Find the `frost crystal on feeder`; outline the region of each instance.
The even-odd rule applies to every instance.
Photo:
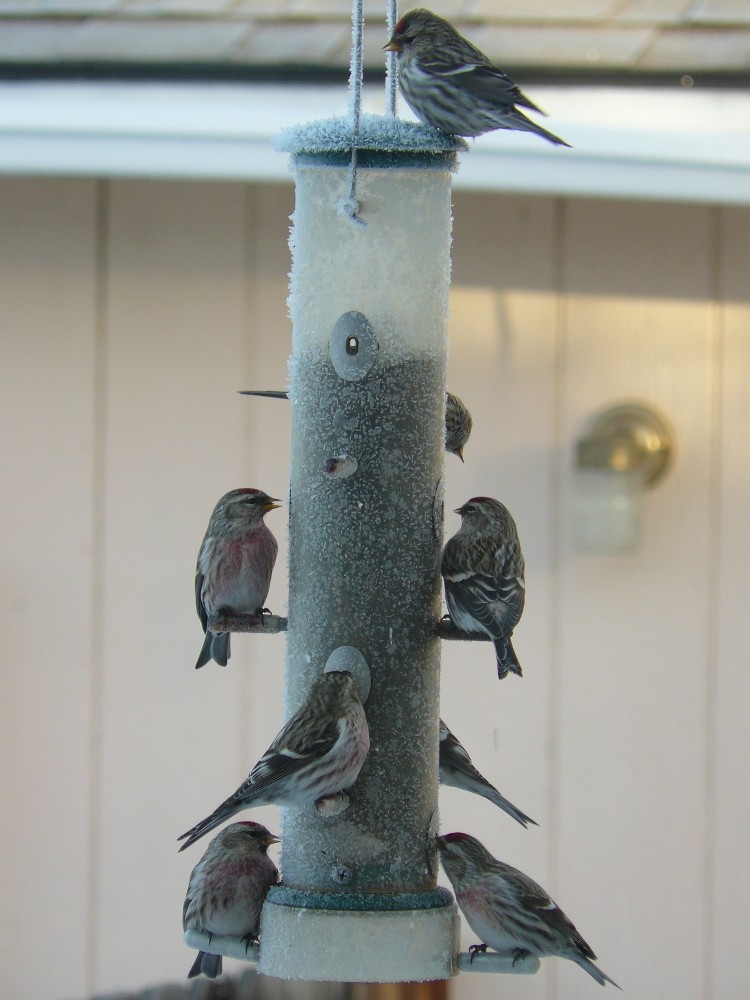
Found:
[[[416,123],[389,116],[362,114],[360,118],[360,131],[357,138],[359,149],[384,154],[410,153],[427,154],[445,154],[469,149],[468,144],[463,139],[448,135],[428,125]],[[283,130],[274,142],[275,148],[282,152],[288,152],[295,157],[295,164],[301,159],[316,156],[338,154],[348,158],[354,137],[351,119],[343,115],[311,122]],[[395,159],[389,164],[381,163],[398,169],[402,165]],[[344,165],[346,160],[342,159],[339,165]],[[443,169],[442,161],[438,166]]]
[[[343,314],[356,310],[368,320],[376,332],[378,343],[391,364],[397,357],[422,351],[444,354],[449,270],[450,226],[450,175],[445,171],[428,171],[403,167],[391,170],[360,170],[358,188],[363,217],[368,221],[367,232],[330,213],[341,194],[343,170],[297,165],[295,175],[298,198],[294,214],[294,259],[289,304],[293,320],[293,363],[299,350],[309,351],[316,346],[326,350],[333,327]],[[289,392],[294,403],[295,387],[293,373]]]
[[[445,978],[452,974],[457,945],[457,912],[446,892],[436,890],[434,834],[438,787],[439,643],[434,628],[440,612],[441,489],[445,442],[445,382],[450,234],[450,180],[455,144],[439,136],[432,147],[421,140],[404,152],[379,150],[363,117],[356,191],[363,226],[353,226],[336,207],[347,191],[349,140],[338,123],[293,145],[297,199],[290,242],[293,258],[289,303],[294,331],[288,395],[292,405],[287,696],[289,712],[302,702],[312,680],[334,656],[362,659],[370,688],[365,707],[372,748],[356,782],[346,791],[349,806],[342,812],[335,801],[283,811],[283,884],[264,907],[260,971],[277,976],[361,981]],[[384,128],[414,138],[414,126],[396,127],[390,119]],[[403,934],[410,935],[410,955],[403,956]]]

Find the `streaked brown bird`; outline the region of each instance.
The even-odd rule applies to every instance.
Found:
[[[525,115],[518,107],[544,114],[513,82],[507,74],[495,66],[488,57],[458,32],[449,22],[426,9],[420,8],[409,12],[400,19],[384,49],[397,53],[400,89],[408,105],[421,121],[451,135],[474,137],[499,129],[531,132],[556,145],[569,146],[567,142],[542,127]]]
[[[230,632],[213,633],[208,630],[208,618],[213,615],[246,614],[260,614],[267,596],[278,549],[277,541],[264,522],[265,514],[279,507],[278,500],[255,488],[239,488],[226,493],[215,506],[198,555],[195,580],[196,609],[206,636],[195,668],[200,668],[212,659],[221,666],[226,666],[230,655]]]
[[[363,706],[349,671],[330,671],[314,679],[304,703],[289,720],[239,788],[207,817],[177,839],[186,841],[179,850],[186,848],[239,811],[254,805],[303,805],[344,792],[354,783],[369,752],[369,731]]]
[[[498,677],[502,679],[510,672],[521,675],[522,671],[511,642],[511,637],[523,611],[525,598],[524,562],[515,522],[506,507],[494,498],[475,496],[455,511],[463,518],[460,529],[444,546],[441,565],[446,599],[451,619],[456,627],[471,635],[487,634],[495,645]]]
[[[620,989],[618,985],[594,964],[595,954],[565,914],[541,887],[524,873],[494,858],[476,838],[463,833],[450,833],[435,839],[443,866],[454,888],[458,905],[472,929],[481,939],[481,944],[471,947],[472,955],[490,948],[520,958],[527,955],[564,957],[576,963],[602,986],[607,982]]]
[[[508,800],[476,769],[467,751],[441,719],[439,727],[439,780],[441,784],[458,788],[486,798],[526,828],[528,823],[538,825],[535,821],[521,811]]]
[[[192,872],[183,909],[183,928],[211,935],[244,938],[248,943],[258,936],[261,909],[269,887],[278,882],[278,869],[267,853],[268,847],[279,842],[279,838],[269,832],[265,826],[254,822],[237,822],[226,827],[212,839],[205,853]],[[216,978],[222,972],[222,955],[200,950],[187,978],[194,978],[202,973],[210,979]]]

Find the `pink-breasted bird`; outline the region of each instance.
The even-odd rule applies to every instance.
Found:
[[[493,498],[475,496],[455,511],[463,518],[460,529],[445,545],[442,556],[441,567],[449,613],[454,625],[468,634],[486,634],[492,639],[495,647],[498,677],[502,679],[510,672],[521,675],[522,671],[511,642],[511,637],[523,611],[525,598],[524,561],[514,520],[505,506]]]
[[[458,904],[472,930],[480,937],[482,943],[471,948],[472,955],[490,948],[518,959],[526,955],[563,957],[575,962],[601,985],[607,982],[621,988],[594,964],[595,954],[560,908],[538,884],[522,872],[494,858],[478,840],[464,833],[450,833],[435,839],[443,866],[453,886]]]
[[[521,811],[508,800],[476,769],[467,751],[441,719],[439,726],[439,780],[441,784],[458,788],[485,797],[526,828],[528,823],[538,825],[535,821]]]
[[[319,676],[313,681],[305,701],[282,729],[266,752],[237,790],[210,815],[177,839],[186,841],[179,850],[184,849],[239,811],[254,805],[303,805],[344,792],[354,783],[369,752],[369,731],[363,706],[349,671],[330,671]]]
[[[208,618],[213,615],[242,614],[260,614],[267,596],[278,549],[275,538],[264,522],[264,515],[279,506],[278,501],[261,490],[242,487],[226,493],[215,506],[198,555],[195,582],[196,609],[206,637],[196,664],[196,670],[212,660],[225,667],[230,656],[230,632],[212,633],[207,628]]]
[[[475,137],[497,129],[529,131],[556,145],[565,146],[569,144],[527,117],[518,107],[544,114],[513,82],[507,74],[499,69],[480,50],[454,29],[448,21],[423,8],[409,11],[400,19],[384,49],[397,53],[400,88],[406,102],[421,121],[452,135]]]
[[[269,888],[278,882],[278,869],[267,853],[268,846],[279,842],[279,838],[269,832],[265,826],[254,822],[237,822],[226,827],[212,839],[204,855],[192,871],[183,908],[183,929],[196,931],[210,935],[239,937],[249,942],[258,938],[261,908]],[[216,978],[222,972],[222,956],[200,950],[187,978],[194,978],[202,973],[210,979]]]

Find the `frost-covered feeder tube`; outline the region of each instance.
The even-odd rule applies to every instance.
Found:
[[[434,625],[439,617],[447,309],[451,220],[450,180],[456,147],[429,130],[390,119],[362,118],[357,191],[361,227],[339,210],[347,191],[349,126],[344,122],[325,123],[332,148],[322,149],[319,129],[301,130],[288,140],[296,183],[290,303],[293,331],[289,395],[293,407],[289,539],[289,611],[286,672],[288,711],[294,711],[333,653],[333,663],[366,661],[371,685],[366,706],[372,750],[342,812],[321,816],[313,806],[284,810],[281,861],[284,885],[271,890],[262,914],[259,971],[276,977],[344,981],[413,981],[446,978],[456,972],[458,917],[449,893],[436,888],[437,862],[432,841],[437,825],[439,681],[439,644]],[[346,475],[330,475],[332,457],[346,456]]]

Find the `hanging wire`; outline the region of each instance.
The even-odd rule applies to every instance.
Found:
[[[367,225],[359,216],[360,206],[356,192],[357,181],[358,147],[360,124],[362,84],[363,74],[363,0],[352,0],[352,47],[350,65],[350,113],[352,125],[352,145],[349,172],[349,195],[339,203],[339,211],[358,225]]]
[[[396,52],[388,50],[386,62],[386,113],[392,117],[396,116],[398,78],[396,56]],[[388,0],[387,20],[388,38],[392,37],[398,18],[398,0]]]

